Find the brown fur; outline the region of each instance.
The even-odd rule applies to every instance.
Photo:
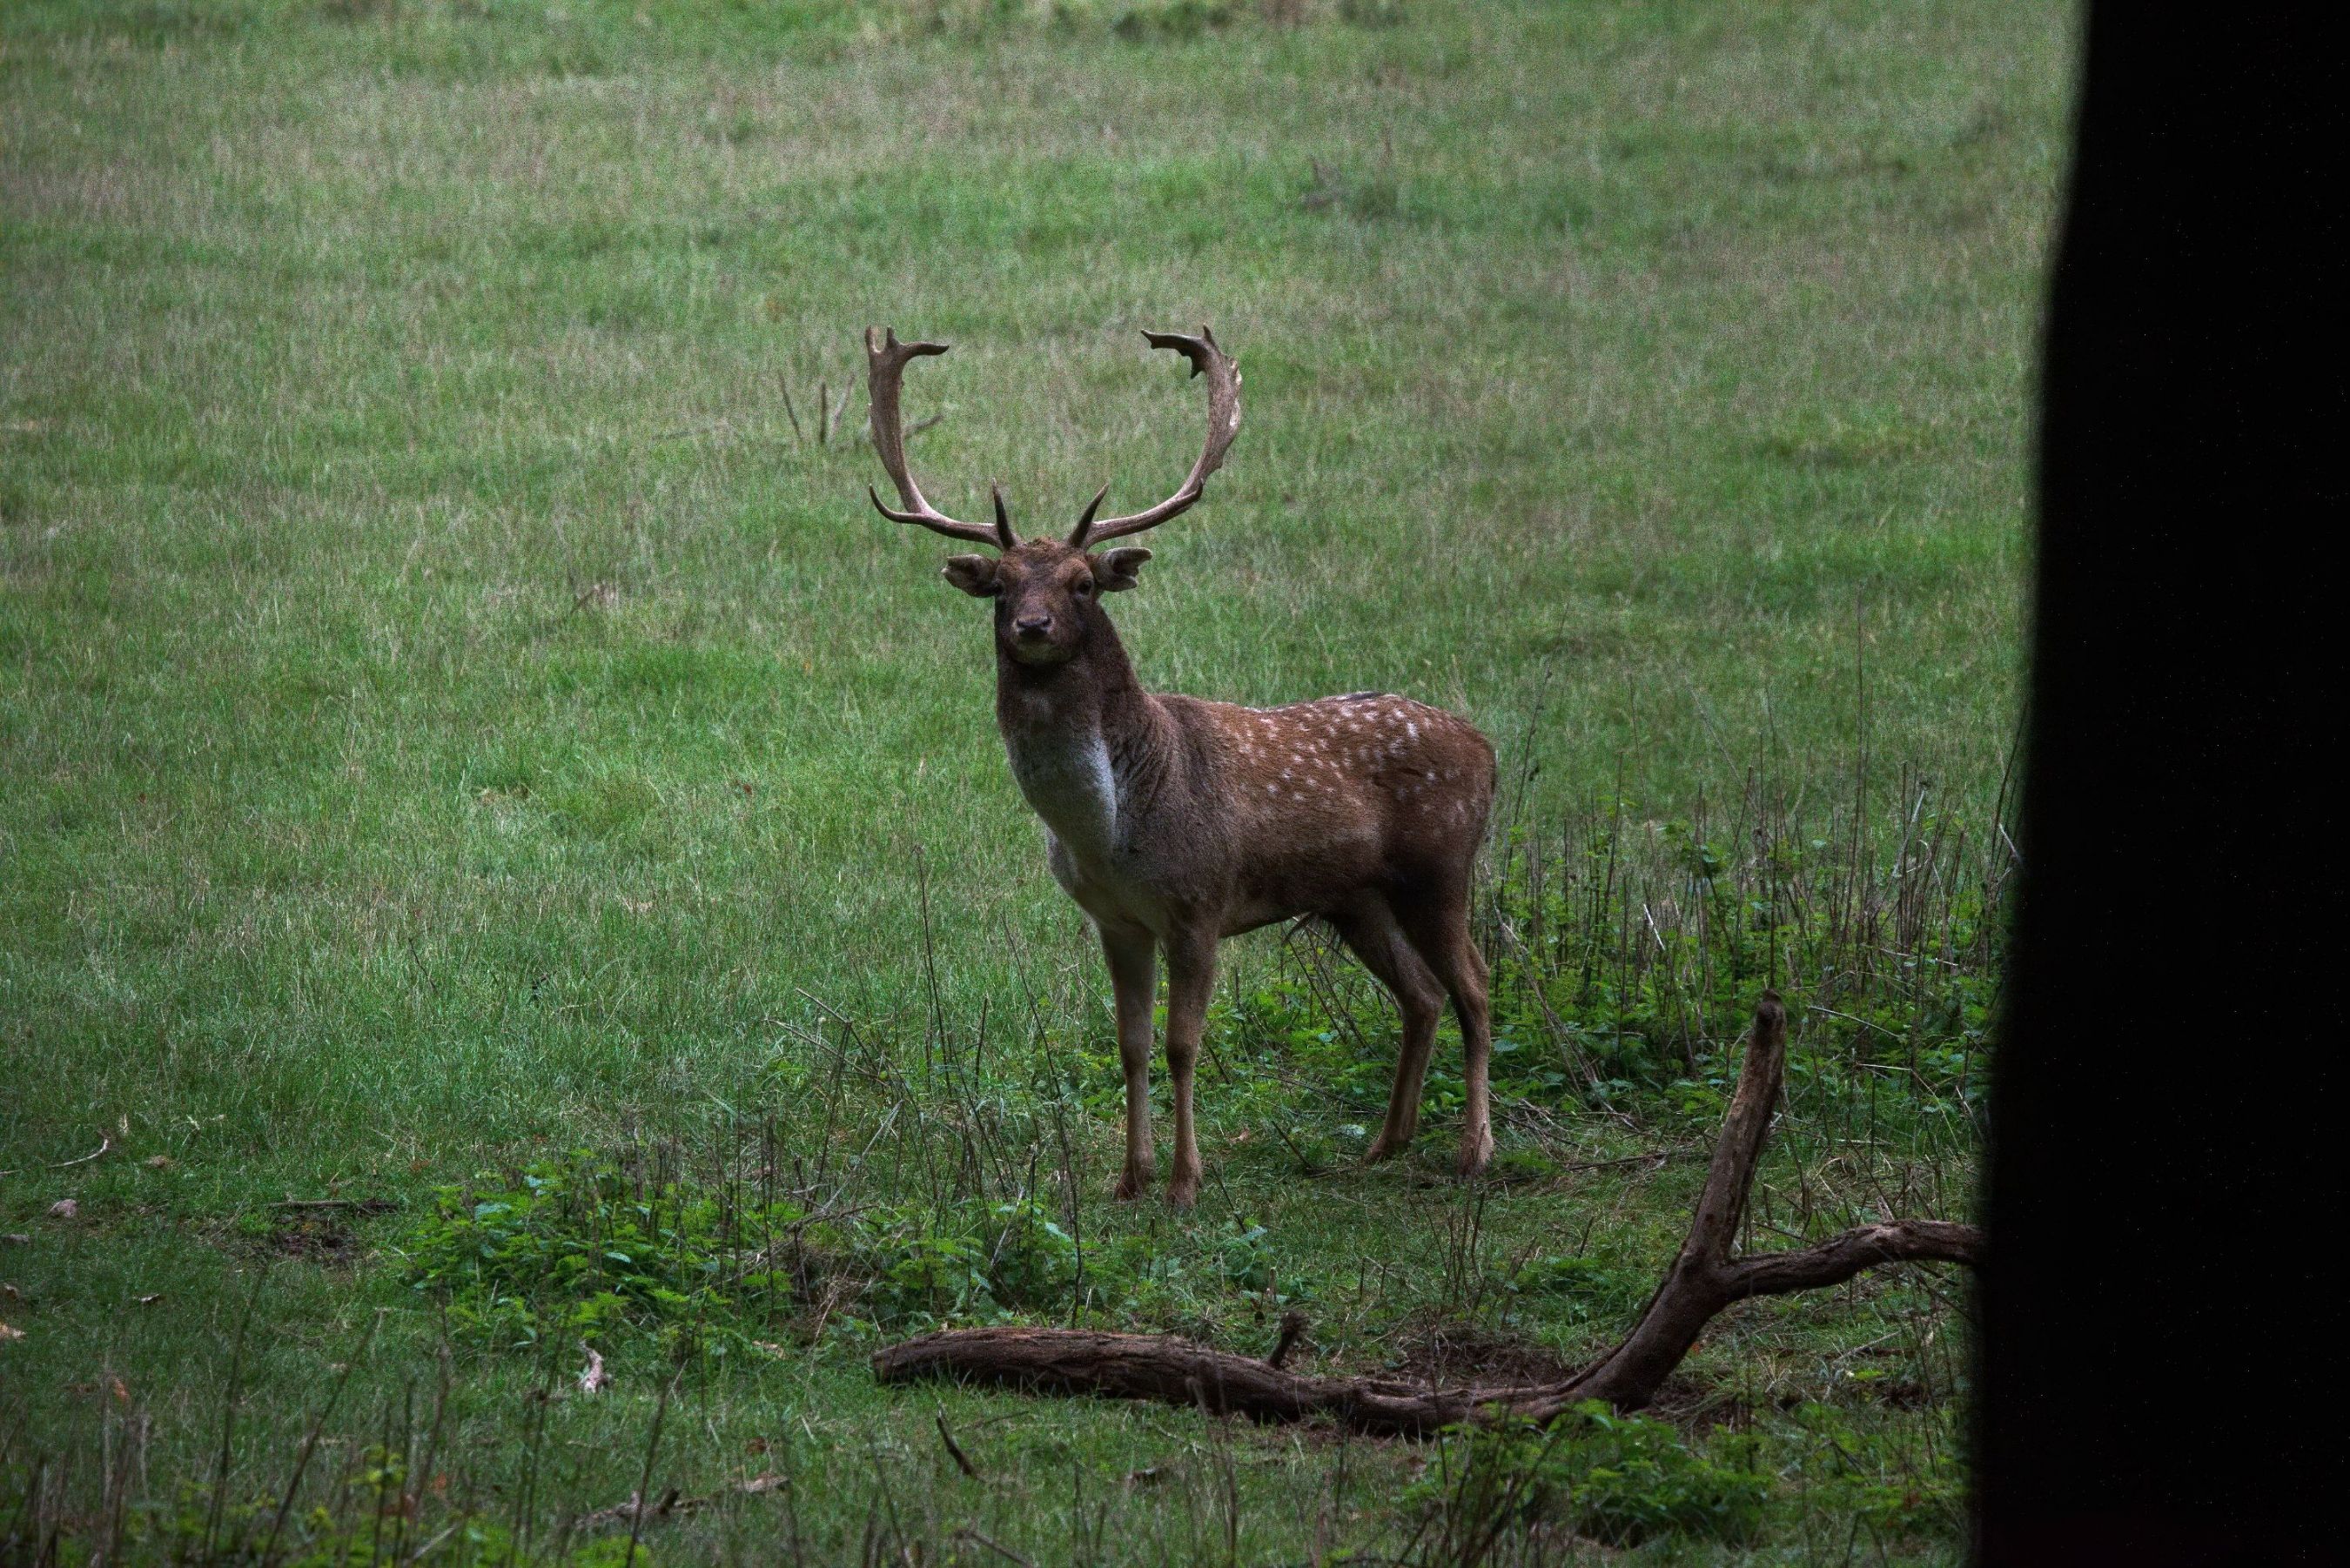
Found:
[[[897,399],[904,365],[944,347],[868,338],[875,445],[905,505],[883,515],[999,548],[1001,556],[955,556],[943,573],[962,592],[993,599],[999,723],[1016,781],[1045,827],[1051,871],[1097,925],[1112,980],[1127,1097],[1127,1149],[1118,1196],[1139,1197],[1154,1175],[1148,1086],[1157,961],[1163,952],[1169,973],[1167,1054],[1172,1080],[1176,1147],[1167,1191],[1178,1206],[1192,1202],[1202,1173],[1191,1117],[1193,1074],[1221,939],[1288,918],[1323,918],[1398,1001],[1403,1037],[1384,1127],[1366,1156],[1374,1160],[1404,1149],[1414,1136],[1425,1069],[1442,1002],[1450,995],[1464,1037],[1467,1097],[1458,1168],[1474,1174],[1491,1158],[1487,970],[1469,933],[1470,882],[1494,794],[1494,752],[1467,721],[1406,698],[1366,692],[1261,710],[1143,690],[1100,598],[1137,586],[1149,549],[1084,547],[1154,526],[1194,504],[1239,426],[1239,369],[1205,332],[1197,338],[1153,333],[1154,345],[1180,349],[1211,381],[1206,452],[1177,493],[1142,514],[1095,522],[1098,494],[1068,540],[1017,540],[998,496],[993,527],[959,522],[931,508],[905,466]]]
[[[1143,690],[1099,598],[1114,568],[1056,540],[1029,540],[997,560],[960,556],[947,575],[967,592],[994,597],[999,721],[1016,781],[1046,827],[1052,872],[1097,925],[1116,992],[1128,1095],[1128,1151],[1118,1195],[1137,1196],[1153,1173],[1148,1086],[1155,957],[1165,953],[1170,979],[1168,1044],[1177,1122],[1170,1199],[1189,1203],[1201,1176],[1191,1116],[1191,1079],[1220,939],[1300,915],[1324,917],[1398,1000],[1405,1033],[1385,1125],[1368,1158],[1396,1153],[1409,1143],[1440,1007],[1450,993],[1467,1044],[1469,1096],[1459,1167],[1472,1173],[1490,1157],[1486,970],[1468,933],[1469,884],[1494,790],[1494,753],[1480,732],[1456,716],[1405,698],[1368,692],[1261,710]]]

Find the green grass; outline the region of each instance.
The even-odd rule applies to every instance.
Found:
[[[1766,1212],[1801,1234],[1878,1206],[1960,1215],[1970,1202],[1972,1055],[1994,985],[1999,802],[2017,711],[2031,358],[2073,36],[2060,8],[1291,4],[680,5],[26,0],[0,14],[0,1506],[90,1540],[131,1428],[150,1539],[177,1504],[277,1497],[332,1376],[380,1319],[305,1483],[346,1513],[368,1445],[442,1437],[407,1550],[468,1513],[556,1551],[638,1486],[672,1339],[618,1334],[605,1396],[533,1400],[585,1357],[483,1345],[408,1279],[434,1191],[587,1147],[707,1184],[743,1173],[899,1216],[878,1248],[1033,1191],[1099,1251],[1104,1288],[1061,1311],[1268,1345],[1282,1294],[1305,1300],[1333,1366],[1471,1348],[1572,1359],[1607,1342],[1623,1301],[1503,1287],[1539,1259],[1590,1257],[1639,1284],[1670,1254],[1743,1010],[1767,969],[1804,1021]],[[939,504],[972,515],[996,478],[1024,524],[1061,526],[1105,477],[1119,507],[1170,490],[1197,448],[1198,393],[1136,331],[1205,321],[1243,362],[1248,423],[1206,504],[1167,528],[1119,625],[1148,683],[1254,702],[1381,687],[1459,708],[1502,747],[1511,821],[1481,929],[1535,940],[1505,976],[1503,1159],[1521,1179],[1471,1194],[1438,1179],[1451,1126],[1440,1072],[1423,1162],[1361,1171],[1347,1158],[1395,1030],[1360,984],[1264,935],[1234,945],[1201,1100],[1210,1186],[1193,1216],[1107,1202],[1118,1137],[1107,985],[1076,911],[1053,886],[993,734],[984,614],[937,579],[942,544],[869,514],[870,450],[816,438],[820,396],[858,380],[866,323],[957,344],[910,379],[914,462]],[[986,1561],[972,1529],[1042,1563],[1401,1552],[1426,1511],[1401,1493],[1443,1450],[1219,1426],[1180,1412],[873,1387],[862,1353],[896,1328],[852,1292],[743,1328],[785,1351],[691,1360],[664,1415],[654,1481],[697,1496],[792,1465],[791,1541],[825,1562],[881,1539]],[[1896,1556],[1949,1557],[1964,1352],[1955,1282],[1900,1275],[1728,1316],[1689,1370],[1689,1442],[1773,1489],[1745,1545],[1668,1531],[1645,1552],[1804,1556],[1863,1538]],[[787,1517],[770,1493],[647,1527],[662,1560],[775,1553]],[[1755,960],[1736,933],[1795,853],[1813,898]],[[273,1199],[385,1198],[395,1211],[285,1225]],[[1243,1287],[1220,1260],[1254,1225],[1276,1283]],[[941,1404],[983,1477],[961,1477],[931,1427]],[[232,1345],[252,1304],[223,1472]],[[1509,1552],[1566,1550],[1523,1520]]]

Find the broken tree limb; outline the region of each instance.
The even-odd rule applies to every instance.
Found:
[[[1024,1327],[973,1328],[936,1333],[885,1348],[873,1358],[879,1382],[948,1378],[1035,1390],[1149,1400],[1277,1422],[1326,1417],[1359,1431],[1421,1437],[1468,1420],[1551,1420],[1585,1400],[1599,1399],[1622,1410],[1647,1407],[1716,1314],[1741,1299],[1832,1286],[1884,1263],[1928,1262],[1980,1264],[1985,1238],[1978,1227],[1942,1220],[1904,1220],[1865,1225],[1797,1251],[1739,1258],[1731,1255],[1781,1089],[1786,1042],[1786,1014],[1775,992],[1766,992],[1757,1008],[1746,1056],[1684,1245],[1631,1331],[1609,1352],[1561,1383],[1530,1386],[1474,1386],[1440,1390],[1390,1378],[1297,1375],[1271,1361],[1246,1358],[1169,1336]]]
[[[1795,1251],[1738,1260],[1727,1265],[1726,1277],[1732,1302],[1754,1295],[1789,1293],[1839,1283],[1869,1268],[1891,1262],[1945,1262],[1981,1266],[1985,1237],[1979,1227],[1949,1221],[1906,1220],[1855,1228],[1824,1242]]]
[[[1284,1314],[1279,1325],[1279,1335],[1274,1348],[1266,1358],[1266,1366],[1276,1370],[1281,1369],[1291,1351],[1303,1337],[1307,1326],[1306,1314],[1294,1308]]]
[[[1243,1414],[1267,1420],[1300,1420],[1326,1414],[1360,1430],[1396,1435],[1422,1435],[1470,1417],[1482,1401],[1543,1392],[1535,1389],[1471,1388],[1433,1392],[1412,1383],[1372,1377],[1313,1376],[1274,1368],[1262,1360],[1224,1353],[1173,1337],[1076,1330],[1008,1327],[947,1331],[886,1348],[875,1357],[876,1376],[884,1382],[945,1376],[1049,1392],[1097,1395],[1198,1407],[1216,1415]]]

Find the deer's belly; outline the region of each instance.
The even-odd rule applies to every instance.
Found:
[[[1218,936],[1231,936],[1297,917],[1325,912],[1353,901],[1377,867],[1365,864],[1357,845],[1343,842],[1320,845],[1321,853],[1267,855],[1237,887],[1201,888],[1186,879],[1181,867],[1162,865],[1147,856],[1118,849],[1099,857],[1083,853],[1047,829],[1048,864],[1057,882],[1096,921],[1146,928],[1163,939],[1190,916],[1207,914],[1217,922]]]

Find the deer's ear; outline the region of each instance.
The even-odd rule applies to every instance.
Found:
[[[989,557],[973,554],[951,556],[942,568],[942,574],[949,582],[968,595],[983,597],[995,596],[1000,590],[996,562]]]
[[[1142,564],[1151,558],[1152,551],[1140,547],[1120,547],[1103,552],[1093,558],[1093,573],[1101,591],[1109,592],[1131,589],[1139,585],[1138,574]]]

